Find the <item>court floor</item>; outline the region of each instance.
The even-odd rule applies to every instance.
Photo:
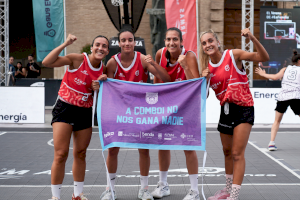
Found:
[[[0,200],[46,200],[51,198],[50,177],[50,172],[53,156],[52,128],[23,128],[9,127],[0,129]],[[300,133],[299,128],[284,128],[279,131],[276,142],[279,151],[273,152],[266,151],[270,135],[270,128],[253,128],[246,151],[246,171],[240,195],[240,200],[300,200]],[[204,152],[197,152],[199,165],[199,190],[201,191],[203,175],[203,187],[206,198],[212,195],[218,190],[223,188],[225,184],[223,155],[218,131],[214,128],[207,128],[207,158],[204,170],[202,169]],[[87,153],[87,167],[84,192],[90,200],[99,200],[100,195],[106,188],[106,172],[98,132],[94,129],[91,143]],[[136,200],[139,187],[139,176],[138,153],[137,149],[120,149],[119,158],[118,175],[116,181],[116,190],[119,200]],[[189,180],[183,151],[171,151],[171,164],[168,176],[168,181],[171,191],[171,196],[163,198],[163,200],[181,200],[189,190]],[[69,157],[66,164],[65,177],[62,192],[61,200],[70,200],[73,192],[72,163],[72,145],[71,143]],[[158,180],[158,150],[150,150],[151,162],[149,184],[150,191],[154,189]],[[103,154],[107,157],[107,150]]]

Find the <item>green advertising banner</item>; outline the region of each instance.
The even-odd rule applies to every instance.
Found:
[[[34,25],[35,31],[36,51],[37,57],[37,61],[40,62],[55,48],[64,42],[64,11],[63,0],[32,0],[33,6]],[[63,50],[60,55],[61,56],[65,55],[64,54]]]

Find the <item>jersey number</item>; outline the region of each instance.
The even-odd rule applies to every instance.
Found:
[[[296,79],[297,71],[295,70],[289,70],[289,75],[286,77],[290,80],[295,80]]]

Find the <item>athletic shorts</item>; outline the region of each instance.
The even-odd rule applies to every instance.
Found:
[[[221,111],[219,123],[217,128],[220,133],[229,134],[229,135],[233,135],[233,129],[237,126],[242,123],[248,123],[252,125],[254,124],[254,107],[252,106],[250,107],[240,106],[233,103],[227,103],[223,106],[221,106]]]
[[[282,101],[278,101],[275,110],[279,112],[280,113],[285,113],[289,105],[293,111],[295,115],[300,115],[300,99],[290,99],[292,100]]]
[[[73,126],[73,131],[77,131],[82,130],[88,128],[92,126],[92,108],[87,108],[75,106],[67,103],[59,99],[58,100],[52,112],[52,114],[53,118],[51,122],[51,125],[56,122],[61,122],[69,124]]]

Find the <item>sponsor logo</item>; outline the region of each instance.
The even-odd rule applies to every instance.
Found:
[[[118,131],[118,136],[123,136],[123,131]]]
[[[179,78],[174,80],[176,81],[174,82],[179,81],[183,81],[181,80],[183,79]]]
[[[119,73],[119,77],[124,77],[126,76],[122,73]]]
[[[158,133],[158,139],[161,140],[162,138],[162,133]]]
[[[135,73],[136,76],[139,76],[139,71],[138,69]]]
[[[154,93],[146,92],[146,97],[145,98],[147,103],[153,105],[151,104],[156,104],[158,101],[158,93]]]
[[[88,95],[84,95],[84,97],[83,95],[81,100],[83,101],[87,101],[88,99]]]
[[[86,82],[83,81],[78,78],[75,78],[74,81],[77,85],[86,85]]]
[[[152,133],[146,133],[142,132],[142,137],[150,138],[154,137],[154,134]]]
[[[229,71],[230,69],[229,65],[227,64],[225,67],[225,71]]]
[[[183,132],[180,136],[182,139],[186,138],[186,136]]]
[[[114,132],[106,132],[108,133],[104,134],[104,138],[106,138],[114,135]]]
[[[88,76],[89,75],[86,70],[80,72]]]
[[[222,82],[217,82],[219,83],[216,83],[210,86],[214,89],[217,89],[218,87],[221,83]]]
[[[174,137],[174,134],[166,133],[165,132],[164,137]]]

